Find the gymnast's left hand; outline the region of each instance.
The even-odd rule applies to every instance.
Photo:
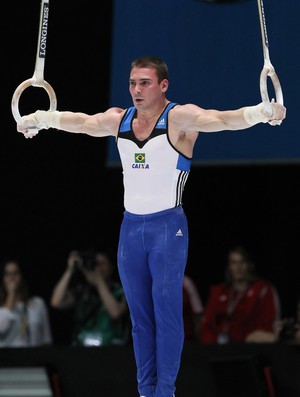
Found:
[[[271,116],[268,112],[269,118],[268,123],[273,126],[280,125],[281,125],[282,121],[286,118],[286,109],[284,105],[276,102],[275,101],[273,98],[271,102],[272,113]]]

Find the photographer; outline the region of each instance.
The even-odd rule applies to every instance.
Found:
[[[113,278],[114,268],[112,263],[107,253],[100,251],[81,252],[74,250],[69,253],[67,261],[67,268],[54,288],[51,299],[51,307],[58,309],[68,309],[73,308],[73,320],[72,345],[77,346],[100,346],[126,343],[129,335],[128,324],[128,311],[127,304],[121,284]]]

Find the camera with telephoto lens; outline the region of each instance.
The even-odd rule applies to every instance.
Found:
[[[79,258],[76,262],[76,264],[75,266],[80,269],[80,267],[90,271],[95,269],[96,264],[96,260],[95,253],[92,251],[81,251],[83,252],[79,252]]]

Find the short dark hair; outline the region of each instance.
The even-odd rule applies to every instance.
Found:
[[[145,68],[149,67],[155,69],[158,78],[158,82],[159,84],[162,80],[170,78],[169,77],[168,70],[168,68],[166,64],[161,58],[153,56],[141,56],[143,57],[136,58],[131,64],[131,71],[134,67],[139,68]]]

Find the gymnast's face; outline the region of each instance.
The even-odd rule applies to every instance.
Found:
[[[158,103],[165,98],[165,93],[168,87],[168,80],[164,79],[159,84],[157,75],[155,69],[151,68],[138,68],[134,67],[131,71],[129,81],[129,88],[133,103],[136,108],[145,110],[150,109]]]

